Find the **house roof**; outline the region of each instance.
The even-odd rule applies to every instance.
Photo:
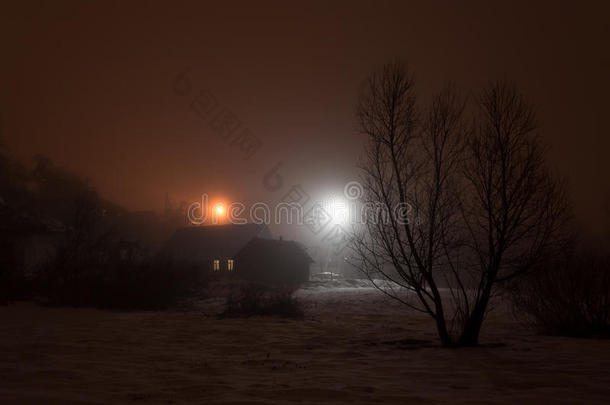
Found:
[[[233,224],[228,225],[191,226],[178,229],[169,240],[166,244],[164,251],[169,254],[178,259],[187,260],[208,260],[214,258],[233,257],[254,238],[271,238],[272,236],[267,226],[263,224],[245,224],[241,225]]]
[[[265,239],[256,237],[249,241],[236,255],[238,257],[247,250],[255,251],[260,254],[264,254],[270,251],[270,254],[277,255],[278,253],[287,257],[299,257],[310,263],[314,262],[314,261],[302,245],[294,241],[281,240],[275,239]]]

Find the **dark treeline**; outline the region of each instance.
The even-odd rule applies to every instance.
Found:
[[[33,166],[29,167],[14,159],[5,148],[0,155],[0,273],[1,286],[0,301],[7,302],[27,298],[33,298],[52,305],[94,306],[116,308],[162,308],[171,305],[198,285],[198,273],[195,269],[175,263],[170,259],[157,254],[160,243],[177,227],[184,225],[185,217],[176,215],[157,215],[153,213],[132,212],[101,197],[88,181],[53,164],[51,160],[42,156],[35,157]]]

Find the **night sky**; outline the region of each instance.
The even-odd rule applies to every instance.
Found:
[[[89,178],[105,197],[134,210],[162,210],[166,192],[175,200],[196,199],[203,193],[229,201],[278,201],[291,185],[300,184],[314,197],[341,192],[345,183],[357,177],[356,164],[362,145],[354,114],[360,82],[384,63],[397,56],[407,61],[416,73],[418,92],[425,99],[451,79],[470,96],[491,79],[513,79],[537,109],[544,140],[550,145],[549,160],[558,173],[568,178],[578,217],[594,229],[601,218],[602,204],[610,189],[608,153],[609,66],[609,7],[603,3],[515,2],[497,5],[492,2],[371,2],[319,3],[297,2],[222,4],[219,3],[71,2],[18,2],[2,5],[0,20],[2,59],[0,66],[0,137],[18,157],[28,161],[37,153],[51,157],[56,163]],[[204,90],[239,121],[241,127],[260,140],[260,147],[249,159],[239,145],[222,138],[191,106],[192,93]],[[280,161],[283,186],[274,192],[263,187],[264,174]],[[175,77],[188,70],[192,85],[188,96],[175,92]]]

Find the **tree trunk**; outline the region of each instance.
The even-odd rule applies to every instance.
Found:
[[[477,346],[481,327],[484,317],[477,312],[478,313],[473,313],[470,317],[465,326],[460,337],[457,342],[457,346]]]
[[[441,341],[442,346],[447,347],[455,346],[452,338],[447,329],[446,323],[444,317],[437,317],[436,321],[438,334]]]
[[[481,327],[484,320],[491,290],[492,289],[488,286],[485,290],[480,300],[478,301],[465,324],[461,335],[457,342],[457,346],[477,346]]]

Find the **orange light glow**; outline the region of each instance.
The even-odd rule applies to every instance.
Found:
[[[219,203],[215,205],[214,210],[215,214],[220,216],[224,214],[225,210],[224,204],[220,203]]]

